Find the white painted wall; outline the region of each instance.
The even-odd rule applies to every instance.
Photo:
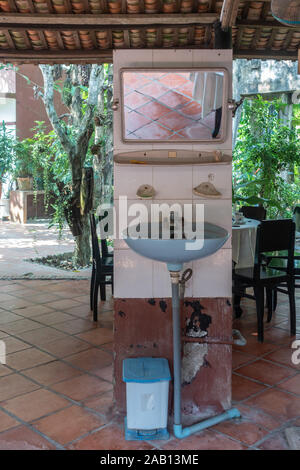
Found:
[[[156,203],[169,202],[188,203],[204,202],[205,220],[219,225],[231,232],[232,219],[231,198],[231,165],[144,166],[115,164],[114,173],[115,205],[118,212],[118,196],[128,195],[128,205],[140,202],[136,197],[136,190],[142,184],[150,184],[154,186],[156,194],[152,202]],[[171,297],[171,290],[169,274],[164,264],[141,257],[128,248],[123,240],[115,240],[114,262],[115,270],[115,298],[136,298]],[[156,68],[185,67],[225,67],[229,73],[229,97],[232,97],[232,55],[230,50],[114,50],[114,99],[120,99],[120,69],[124,67],[151,67]],[[208,258],[195,261],[185,266],[193,268],[193,276],[186,286],[186,296],[199,297],[231,297],[231,238],[220,251]],[[198,150],[221,150],[228,155],[232,153],[232,126],[231,112],[228,111],[226,140],[221,144],[211,144],[167,143],[146,144],[142,143],[123,143],[121,137],[121,108],[114,115],[114,149],[116,153],[127,151],[164,148]],[[207,180],[210,173],[214,173],[214,184],[222,193],[221,199],[213,200],[201,199],[193,194],[192,188]],[[145,201],[150,205],[152,201]]]

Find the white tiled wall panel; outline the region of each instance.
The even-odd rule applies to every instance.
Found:
[[[143,184],[152,184],[156,192],[153,201],[144,201],[149,208],[151,203],[194,203],[204,204],[205,220],[224,227],[231,233],[231,165],[159,166],[136,166],[115,164],[114,182],[115,190],[114,196],[117,212],[119,205],[118,198],[127,195],[129,207],[139,202],[136,195],[137,188]],[[169,274],[164,264],[141,257],[130,250],[123,240],[115,240],[115,297],[123,298],[171,297]],[[141,50],[127,51],[114,51],[114,98],[120,99],[120,68],[125,67],[226,67],[229,71],[229,98],[231,94],[231,63],[232,59],[230,51],[178,50]],[[216,297],[231,296],[231,241],[230,238],[221,250],[209,258],[195,261],[189,265],[193,270],[193,276],[186,286],[186,296],[203,297]],[[121,140],[121,109],[114,114],[114,144],[115,152],[165,148],[182,148],[207,151],[221,149],[224,153],[231,154],[231,113],[228,112],[228,127],[225,142],[216,146],[184,143],[169,144],[165,143],[148,144],[138,143],[123,144]],[[222,194],[220,199],[203,199],[193,193],[192,188],[208,180],[211,173],[213,177],[213,183]]]

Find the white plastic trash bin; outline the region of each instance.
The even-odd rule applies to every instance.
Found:
[[[126,393],[127,417],[125,420],[125,439],[130,440],[157,439],[165,439],[169,437],[167,430],[169,382],[171,378],[168,362],[165,358],[159,358],[143,357],[141,358],[132,358],[123,360],[123,379],[126,384]]]

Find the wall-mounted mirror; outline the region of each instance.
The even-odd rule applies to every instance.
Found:
[[[226,121],[226,116],[228,96],[228,78],[226,69],[123,69],[121,73],[122,111],[122,123],[123,141],[130,142],[151,142],[155,141],[166,142],[184,142],[188,141],[215,142],[223,141],[225,137]]]

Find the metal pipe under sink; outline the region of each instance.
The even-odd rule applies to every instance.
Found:
[[[167,265],[170,272],[172,291],[172,305],[173,327],[173,365],[174,369],[173,373],[174,377],[174,418],[173,431],[176,438],[182,439],[202,430],[219,423],[228,419],[237,418],[241,417],[239,410],[236,408],[232,408],[219,415],[212,417],[190,426],[183,428],[181,422],[181,335],[180,312],[180,298],[179,294],[180,272],[182,265]],[[185,281],[183,275],[183,283]],[[182,290],[185,286],[181,286]]]

